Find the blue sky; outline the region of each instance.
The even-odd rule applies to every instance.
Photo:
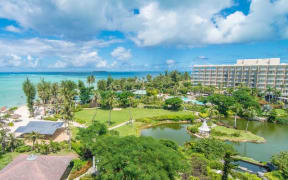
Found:
[[[91,71],[96,70],[119,71],[157,71],[178,69],[179,70],[191,70],[192,64],[233,64],[239,58],[264,58],[279,57],[283,63],[288,63],[288,0],[184,0],[180,1],[174,0],[109,0],[105,1],[95,0],[47,0],[43,1],[31,0],[6,0],[0,2],[0,71]]]

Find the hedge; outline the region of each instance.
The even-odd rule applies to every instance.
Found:
[[[195,120],[195,116],[193,115],[163,115],[159,116],[149,117],[139,118],[135,120],[141,122],[150,123],[152,121],[162,121],[169,120],[177,122],[180,121],[188,121],[193,122]]]

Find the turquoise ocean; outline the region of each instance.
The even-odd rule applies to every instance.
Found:
[[[15,106],[19,106],[25,104],[25,96],[22,90],[22,84],[28,77],[32,82],[36,84],[38,82],[43,78],[47,81],[55,82],[59,82],[63,80],[72,80],[76,82],[79,80],[83,80],[85,83],[87,76],[93,74],[97,81],[101,79],[106,79],[109,75],[116,79],[123,78],[131,77],[135,77],[135,76],[139,78],[144,77],[148,74],[155,75],[159,74],[159,72],[91,72],[39,72],[11,73],[13,72],[8,73],[0,72],[0,107],[5,106],[10,107]],[[96,87],[96,82],[95,84]]]

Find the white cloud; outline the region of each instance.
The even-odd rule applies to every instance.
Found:
[[[175,64],[175,60],[171,59],[167,59],[169,60],[166,60],[166,64],[168,65],[172,65]]]
[[[120,46],[116,48],[111,52],[111,56],[119,60],[127,60],[131,58],[132,56],[130,51],[131,51],[130,49],[126,49],[123,47]]]
[[[54,40],[35,38],[30,39],[16,39],[11,40],[5,39],[0,39],[0,66],[3,67],[7,66],[12,67],[18,67],[22,66],[25,67],[34,68],[39,67],[40,60],[44,59],[47,61],[45,67],[52,68],[81,67],[97,67],[102,68],[106,66],[108,67],[107,62],[99,56],[98,52],[98,48],[109,46],[111,44],[121,42],[121,40],[113,39],[105,41],[103,40],[96,40],[80,42],[76,42],[61,40]],[[60,59],[57,61],[51,61],[50,63],[48,59]]]
[[[10,26],[6,26],[5,29],[7,31],[18,33],[22,32],[20,31],[22,30],[12,25],[8,25]]]
[[[21,56],[11,53],[13,54],[7,54],[0,57],[0,67],[13,67],[30,68],[34,68],[38,66],[39,60],[37,57],[33,57],[29,55],[27,56]]]
[[[67,67],[67,63],[66,63],[62,61],[58,60],[57,62],[56,60],[56,63],[52,65],[49,66],[49,68],[57,68],[55,69],[62,68],[66,68]]]
[[[125,36],[131,39],[139,46],[171,45],[195,47],[210,44],[233,43],[245,42],[272,39],[288,39],[288,5],[287,0],[279,0],[275,1],[267,0],[251,0],[250,10],[248,14],[237,11],[227,16],[222,15],[222,9],[231,8],[234,4],[234,0],[184,0],[180,3],[177,1],[149,0],[145,1],[139,0],[132,1],[120,0],[117,1],[111,0],[102,1],[98,0],[82,0],[80,4],[78,0],[55,0],[42,2],[26,0],[17,1],[11,0],[6,0],[0,2],[0,17],[11,19],[16,21],[24,29],[30,29],[44,35],[50,35],[67,39],[72,41],[75,39],[86,41],[95,37],[97,33],[103,30],[124,32]],[[140,14],[134,16],[133,9],[139,9]]]

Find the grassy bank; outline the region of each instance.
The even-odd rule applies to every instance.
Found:
[[[10,163],[13,159],[19,155],[19,153],[15,152],[10,152],[8,153],[7,153],[3,155],[0,156],[0,170],[2,169]]]
[[[247,132],[243,130],[239,130],[231,128],[227,128],[223,126],[217,126],[212,129],[211,134],[212,137],[222,140],[226,140],[236,142],[249,142],[260,143],[264,143],[265,141],[266,140],[262,137],[256,135],[248,131]]]

